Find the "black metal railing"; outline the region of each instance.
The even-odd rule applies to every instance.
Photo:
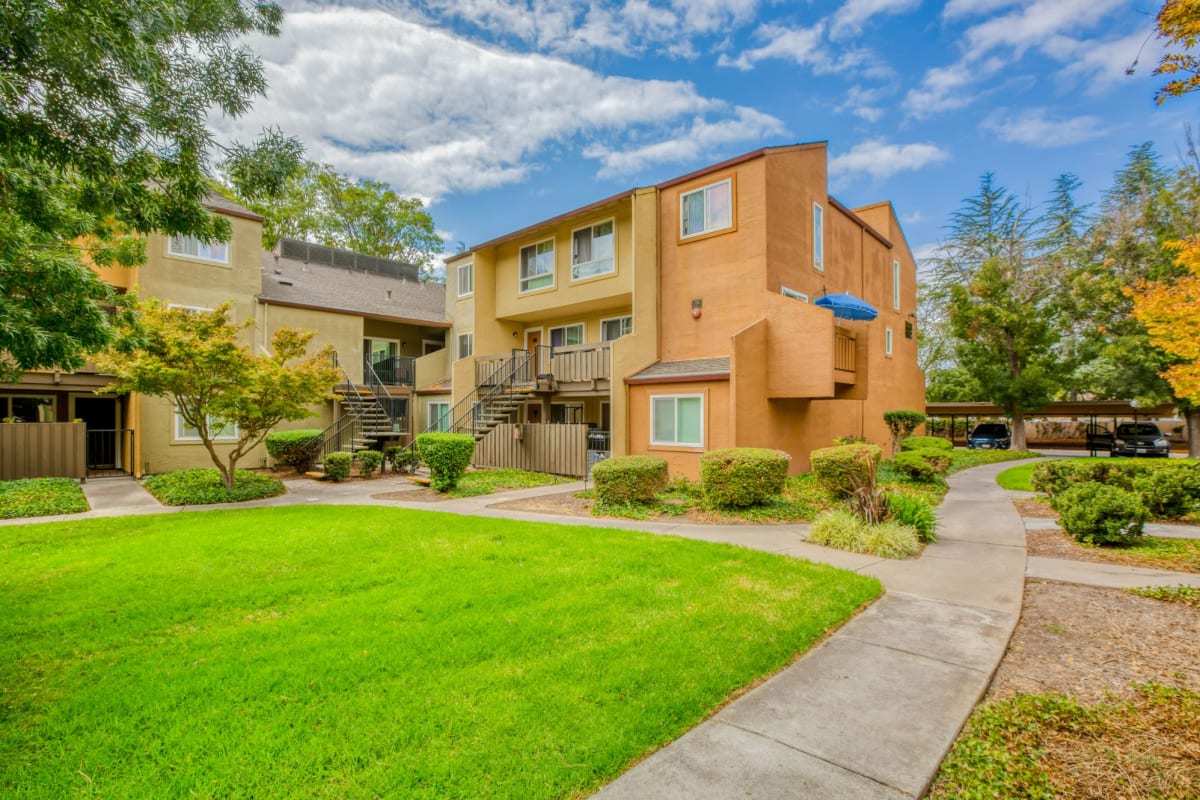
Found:
[[[90,470],[119,470],[129,471],[127,461],[132,461],[134,430],[126,428],[110,429],[98,429],[88,428],[86,432],[86,468]]]
[[[368,368],[378,377],[383,384],[390,386],[415,386],[415,358],[402,356],[377,359],[364,358],[364,375]]]
[[[590,430],[587,435],[587,449],[590,451],[611,451],[611,431]]]

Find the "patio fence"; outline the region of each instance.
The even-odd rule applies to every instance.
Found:
[[[582,478],[587,472],[588,428],[587,424],[502,424],[497,426],[476,444],[474,465],[478,467],[496,467],[513,468]]]
[[[86,478],[86,425],[81,422],[48,423],[0,423],[0,480],[45,477],[64,477],[82,480]]]

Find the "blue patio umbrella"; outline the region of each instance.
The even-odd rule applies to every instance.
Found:
[[[823,296],[815,300],[815,305],[832,310],[835,317],[849,320],[870,321],[877,317],[878,311],[871,305],[864,300],[853,295],[845,293],[838,293]]]

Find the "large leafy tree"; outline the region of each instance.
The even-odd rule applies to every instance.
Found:
[[[305,353],[315,333],[282,328],[274,332],[270,354],[255,354],[243,342],[242,332],[252,321],[237,327],[228,320],[228,303],[208,313],[166,308],[153,298],[137,305],[136,313],[125,322],[112,349],[99,357],[99,363],[118,378],[106,392],[136,392],[170,399],[186,424],[195,429],[227,487],[233,486],[237,462],[282,421],[306,418],[312,414],[311,406],[328,398],[339,376],[332,366],[332,345],[312,354]],[[214,441],[231,426],[236,426],[237,439],[225,450]]]
[[[1169,48],[1176,47],[1181,50],[1166,53],[1155,70],[1155,74],[1171,76],[1170,80],[1155,93],[1156,103],[1162,104],[1168,97],[1177,97],[1200,89],[1200,58],[1190,53],[1200,41],[1200,6],[1193,0],[1166,0],[1157,17],[1156,28],[1159,38],[1165,39]]]
[[[387,183],[371,180],[355,180],[336,171],[331,165],[308,161],[287,180],[284,191],[277,196],[232,189],[231,195],[264,217],[263,236],[265,248],[273,248],[281,236],[303,239],[330,246],[346,248],[360,253],[394,259],[418,265],[426,278],[430,277],[435,256],[442,251],[443,242],[436,232],[432,218],[418,198],[402,196]]]
[[[70,3],[25,0],[0,4],[0,287],[0,379],[15,380],[24,369],[79,367],[86,353],[106,343],[111,331],[101,307],[110,301],[109,291],[84,264],[135,265],[145,258],[139,234],[155,231],[190,234],[209,240],[228,236],[228,221],[208,213],[202,203],[211,187],[205,164],[216,145],[205,123],[208,112],[238,117],[266,87],[260,62],[239,40],[246,34],[277,35],[283,12],[276,3],[230,0],[82,0]],[[267,189],[278,188],[299,157],[299,144],[270,131],[255,146],[235,146],[225,153],[231,176]]]

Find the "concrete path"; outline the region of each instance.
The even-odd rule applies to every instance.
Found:
[[[1151,536],[1169,538],[1200,539],[1200,526],[1194,525],[1163,523],[1145,523],[1144,528],[1144,534]],[[1062,527],[1056,519],[1048,518],[1027,517],[1023,519],[1026,530],[1057,530]]]
[[[1027,577],[1032,578],[1108,588],[1136,588],[1152,586],[1165,586],[1186,585],[1200,588],[1200,574],[1169,571],[1106,563],[1087,562],[1074,560],[1031,556],[1027,560]]]

